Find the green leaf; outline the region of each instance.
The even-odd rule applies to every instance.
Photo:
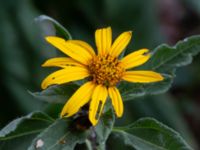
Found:
[[[96,133],[96,138],[98,146],[99,144],[99,149],[103,150],[104,148],[105,150],[105,144],[112,130],[114,123],[115,119],[114,112],[113,114],[112,109],[111,109],[102,115],[100,120],[99,121],[98,125],[94,128],[94,132]]]
[[[71,121],[69,121],[62,119],[58,119],[50,126],[37,136],[33,141],[31,145],[28,149],[29,150],[35,150],[35,148],[37,148],[41,150],[73,150],[76,145],[76,144],[80,144],[85,142],[87,136],[87,132],[82,131],[78,131],[71,126]]]
[[[34,93],[29,91],[30,94],[35,98],[39,100],[40,100],[51,103],[65,103],[71,96],[76,90],[78,87],[78,85],[74,84],[65,84],[63,85],[55,85],[51,86],[44,90],[40,92],[36,92]]]
[[[137,97],[143,96],[148,94],[158,94],[166,92],[170,87],[172,83],[175,76],[175,70],[179,67],[187,65],[191,63],[192,61],[192,57],[196,55],[200,52],[200,36],[193,36],[191,37],[186,39],[182,41],[177,43],[175,46],[171,47],[165,44],[159,46],[154,50],[153,50],[151,59],[144,65],[137,69],[152,70],[163,74],[165,78],[164,80],[165,81],[148,84],[134,84],[130,83],[126,84],[122,83],[119,87],[121,89],[122,95],[124,100],[131,100]]]
[[[10,123],[0,131],[0,149],[3,150],[22,150],[27,149],[30,144],[37,134],[43,130],[51,124],[54,120],[47,115],[41,112],[34,112],[26,116],[16,119]]]
[[[163,124],[154,119],[150,118],[144,118],[135,122],[127,127],[121,128],[116,128],[113,130],[113,134],[118,138],[119,138],[124,141],[124,143],[138,150],[147,150],[145,149],[152,150],[190,150],[192,149],[185,141],[180,135],[180,134]]]
[[[44,15],[42,15],[38,16],[36,19],[35,17],[35,21],[39,26],[45,36],[50,35],[57,35],[62,37],[66,39],[67,40],[72,39],[71,35],[70,34],[66,28],[62,26],[59,22],[52,18],[48,16]]]
[[[129,114],[126,120],[119,120],[122,124],[126,124],[135,121],[135,119],[138,119],[144,117],[151,117],[156,119],[169,126],[181,134],[184,139],[193,147],[196,147],[196,144],[191,132],[187,125],[187,123],[180,111],[177,107],[176,103],[177,103],[176,99],[175,99],[170,95],[166,93],[164,94],[151,96],[147,96],[139,98],[139,99],[134,101],[130,101],[126,108],[128,114]]]
[[[71,35],[70,34],[67,29],[66,29],[58,22],[52,18],[48,16],[44,15],[40,15],[39,17],[35,18],[35,21],[39,26],[43,32],[43,33],[45,36],[50,35],[57,35],[62,37],[66,39],[67,40],[72,39]]]
[[[38,134],[34,133],[36,134],[26,135],[18,138],[2,141],[0,141],[0,150],[26,150],[28,148],[32,141],[35,137]]]
[[[41,132],[43,130],[53,122],[53,119],[51,118],[47,115],[41,112],[34,112],[26,116],[16,119],[15,120],[11,122],[0,131],[0,141],[3,140],[8,140],[20,137],[37,133]]]

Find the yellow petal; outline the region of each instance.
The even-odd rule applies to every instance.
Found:
[[[155,82],[162,81],[164,79],[162,75],[158,73],[151,71],[127,71],[122,78],[123,79],[130,82],[141,83],[146,83]]]
[[[49,36],[45,38],[48,42],[60,50],[64,53],[66,54],[75,60],[77,60],[77,61],[86,65],[88,64],[88,63],[92,58],[92,56],[86,49],[79,45],[75,44],[71,42],[65,41],[64,39],[57,37]]]
[[[75,44],[77,44],[81,46],[85,49],[93,56],[95,55],[95,52],[91,46],[87,43],[83,41],[79,40],[71,40],[68,42],[71,42]]]
[[[84,65],[71,58],[64,57],[61,57],[57,58],[52,58],[48,60],[43,64],[41,65],[44,67],[58,67],[65,68],[71,66],[81,66],[83,67]]]
[[[106,27],[108,28],[104,28],[96,30],[95,35],[95,39],[98,52],[98,54],[105,54],[110,50],[112,41],[112,32],[111,27]]]
[[[131,68],[136,67],[143,64],[149,60],[150,56],[150,54],[146,54],[150,51],[147,49],[143,49],[133,52],[130,54],[124,57],[121,61],[121,64],[122,62],[124,68],[127,69]]]
[[[95,86],[96,85],[91,82],[87,82],[78,89],[67,102],[63,108],[60,116],[63,117],[69,117],[73,115],[78,112],[81,107],[87,103],[88,103],[91,98],[91,96],[93,92],[93,90]]]
[[[74,67],[68,66],[70,67],[67,67],[63,69],[57,71],[51,74],[44,79],[41,86],[42,88],[43,89],[44,89],[51,85],[56,84],[61,84],[66,83],[72,81],[79,80],[89,76],[89,73],[87,69],[83,67]]]
[[[107,88],[105,86],[101,85],[97,85],[93,92],[92,99],[90,103],[89,115],[89,119],[93,125],[94,126],[96,125],[98,121],[104,106],[106,100],[108,95]]]
[[[110,51],[109,52],[112,56],[117,57],[121,54],[121,53],[126,47],[129,43],[131,39],[132,33],[131,31],[127,31],[129,32],[125,32],[118,36],[118,37],[114,42],[112,46]]]
[[[116,87],[109,87],[108,90],[110,98],[111,98],[112,104],[114,108],[115,112],[117,116],[117,117],[121,117],[123,113],[123,104],[122,99],[120,93]]]

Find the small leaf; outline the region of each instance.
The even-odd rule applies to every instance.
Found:
[[[80,144],[85,142],[87,136],[87,132],[82,131],[78,131],[74,129],[71,125],[71,122],[63,119],[57,119],[52,125],[46,129],[35,138],[32,143],[28,150],[34,150],[37,148],[41,150],[51,150],[49,149],[56,150],[73,150],[76,145],[76,144]]]
[[[51,103],[65,103],[76,90],[78,87],[78,85],[74,84],[66,84],[64,85],[55,85],[51,86],[44,90],[40,92],[37,92],[33,93],[29,91],[30,94],[37,99],[40,100]]]
[[[44,36],[55,35],[53,36],[57,35],[61,37],[62,37],[67,40],[72,39],[71,35],[70,34],[67,29],[66,29],[58,22],[52,18],[48,16],[44,15],[42,15],[40,16],[36,18],[35,17],[35,21],[39,26],[43,32]]]
[[[191,63],[192,61],[192,57],[196,55],[200,52],[200,36],[193,36],[191,37],[186,39],[182,41],[177,43],[174,47],[171,47],[165,44],[159,46],[154,50],[153,50],[151,59],[144,65],[138,68],[138,69],[151,70],[155,71],[159,73],[163,74],[165,79],[161,82],[152,83],[148,84],[134,84],[130,83],[122,84],[119,87],[121,90],[122,95],[124,100],[132,100],[136,97],[138,97],[151,94],[158,94],[166,92],[170,87],[172,83],[175,76],[175,70],[179,67],[187,65]]]
[[[32,134],[41,132],[43,130],[53,122],[53,119],[51,118],[47,115],[41,112],[34,112],[26,116],[16,119],[15,120],[11,122],[0,131],[0,140],[5,140],[17,138],[23,136]]]
[[[119,138],[124,141],[124,143],[136,149],[137,150],[147,150],[145,149],[152,150],[190,150],[192,149],[185,141],[180,135],[180,134],[163,124],[154,119],[150,118],[143,118],[128,126],[129,127],[121,128],[117,128],[113,130],[113,134],[118,138]]]

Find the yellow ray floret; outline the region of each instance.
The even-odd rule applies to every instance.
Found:
[[[73,115],[79,111],[79,109],[89,101],[93,92],[93,90],[95,86],[96,85],[91,82],[88,82],[86,83],[79,88],[68,101],[63,108],[61,113],[61,117],[65,117],[64,116],[68,117]]]
[[[61,57],[57,58],[52,58],[48,60],[43,64],[42,63],[42,67],[58,67],[65,68],[71,66],[75,66],[84,67],[84,65],[71,58],[64,57]]]
[[[122,78],[123,79],[130,82],[139,83],[146,83],[155,82],[162,81],[164,79],[163,76],[158,73],[151,71],[127,71]]]
[[[121,53],[126,47],[129,43],[131,39],[132,35],[132,32],[130,31],[126,32],[125,32],[120,35],[119,36],[114,42],[112,46],[110,52],[109,50],[109,54],[115,57],[118,57]]]
[[[67,67],[63,69],[55,72],[46,77],[43,81],[41,87],[42,85],[42,89],[44,89],[51,85],[58,84],[63,84],[68,82],[73,81],[79,80],[89,76],[90,75],[87,69],[82,67]]]
[[[115,87],[109,87],[108,90],[110,98],[111,98],[112,104],[114,108],[115,112],[117,116],[117,117],[121,117],[123,114],[123,104],[121,96],[117,88]]]
[[[83,41],[79,40],[68,40],[68,42],[71,42],[78,45],[82,47],[86,50],[93,56],[95,55],[95,53],[92,47],[87,43]]]
[[[46,37],[46,39],[47,41],[67,55],[81,63],[86,64],[88,64],[89,61],[92,57],[91,53],[83,47],[79,45],[69,41],[65,41],[64,39],[56,37]]]
[[[139,66],[143,64],[149,60],[150,56],[149,52],[148,54],[149,50],[147,49],[142,49],[135,52],[132,52],[132,53],[124,57],[121,61],[121,64],[122,62],[124,68],[127,69],[128,69]]]
[[[97,85],[93,92],[92,98],[90,103],[89,114],[89,118],[92,124],[95,125],[96,125],[102,112],[106,99],[108,95],[107,88],[105,86],[101,85]]]
[[[112,31],[110,27],[106,28],[96,30],[95,35],[95,39],[98,52],[98,54],[101,54],[102,55],[107,53],[110,49],[112,42]]]

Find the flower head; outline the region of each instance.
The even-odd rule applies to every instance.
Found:
[[[93,125],[96,125],[101,114],[103,110],[104,105],[108,96],[110,97],[113,106],[117,117],[121,117],[123,113],[123,104],[121,96],[119,91],[116,86],[120,81],[124,80],[129,82],[138,83],[146,83],[162,81],[163,79],[162,75],[158,73],[151,71],[145,71],[141,70],[137,71],[130,70],[130,69],[141,65],[148,61],[150,57],[149,50],[147,49],[141,49],[130,54],[119,60],[119,56],[126,47],[130,41],[132,35],[131,31],[125,32],[118,36],[116,40],[112,44],[112,32],[110,27],[96,30],[95,34],[95,38],[97,49],[97,55],[90,45],[83,41],[77,40],[65,40],[59,37],[51,36],[46,37],[46,40],[51,44],[67,55],[69,57],[65,57],[53,58],[48,60],[42,65],[45,67],[58,67],[63,68],[46,77],[42,83],[42,88],[44,89],[51,85],[56,84],[61,84],[86,78],[89,80],[81,86],[72,96],[66,103],[63,108],[61,113],[61,117],[69,117],[77,113],[81,107],[88,103],[89,103],[89,119]]]

